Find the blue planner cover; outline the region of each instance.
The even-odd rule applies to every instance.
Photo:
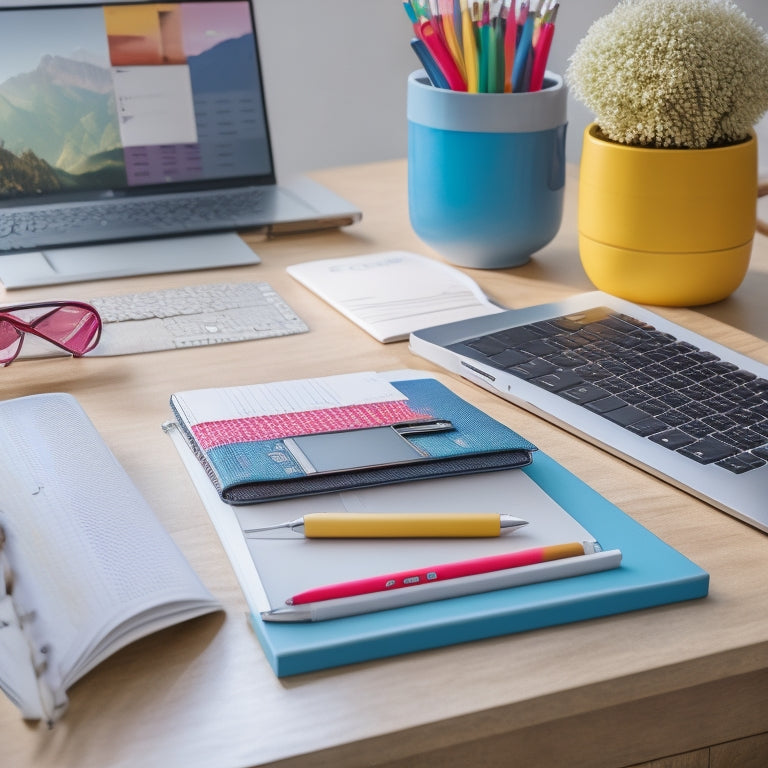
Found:
[[[598,540],[604,549],[621,549],[623,562],[618,568],[580,576],[332,620],[297,624],[266,623],[256,614],[250,620],[272,667],[279,677],[560,624],[702,597],[708,594],[709,574],[643,527],[547,455],[538,450],[532,464],[521,469]]]
[[[286,439],[302,433],[291,432],[265,439],[229,439],[212,447],[202,448],[194,434],[195,427],[186,401],[188,393],[177,393],[171,399],[171,406],[190,447],[203,465],[223,500],[231,504],[248,504],[281,498],[289,498],[426,478],[508,469],[528,464],[536,447],[514,431],[464,400],[432,377],[391,382],[392,386],[406,396],[409,410],[427,417],[450,420],[455,428],[449,431],[410,435],[406,440],[421,453],[421,458],[389,463],[360,469],[308,474],[286,448]],[[238,434],[233,426],[241,421],[242,404],[236,395],[231,417],[222,422],[228,435]],[[365,427],[338,427],[322,431],[355,435]],[[231,390],[217,389],[223,397]]]

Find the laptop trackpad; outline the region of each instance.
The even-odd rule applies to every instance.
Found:
[[[140,274],[152,274],[261,263],[260,259],[235,232],[218,234],[186,236],[50,249],[34,253],[11,254],[0,257],[0,278],[7,289],[36,285],[55,284]]]

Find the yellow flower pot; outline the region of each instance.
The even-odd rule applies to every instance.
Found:
[[[756,222],[757,188],[757,141],[754,135],[739,144],[709,149],[665,149],[624,145],[602,139],[595,123],[585,130],[580,171],[579,194],[579,247],[582,264],[591,281],[600,290],[639,303],[670,306],[692,306],[716,302],[730,295],[742,282],[749,264]]]

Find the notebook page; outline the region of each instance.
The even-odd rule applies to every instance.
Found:
[[[47,679],[53,690],[63,692],[70,684],[105,657],[132,640],[182,619],[172,605],[187,609],[187,618],[218,607],[75,400],[69,395],[51,394],[0,402],[0,428],[6,439],[0,443],[0,485],[5,489],[0,507],[0,521],[8,533],[8,555],[18,576],[14,593],[20,612],[35,612],[29,628],[38,646],[47,648]],[[147,612],[136,625],[130,622],[133,616]]]

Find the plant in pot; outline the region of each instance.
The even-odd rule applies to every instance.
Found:
[[[565,78],[573,94],[596,115],[584,134],[579,187],[579,244],[581,261],[592,282],[602,290],[636,302],[673,306],[707,304],[727,297],[740,285],[747,271],[755,231],[757,195],[757,141],[753,128],[768,107],[768,37],[731,0],[622,0],[610,13],[594,22],[570,58]]]

